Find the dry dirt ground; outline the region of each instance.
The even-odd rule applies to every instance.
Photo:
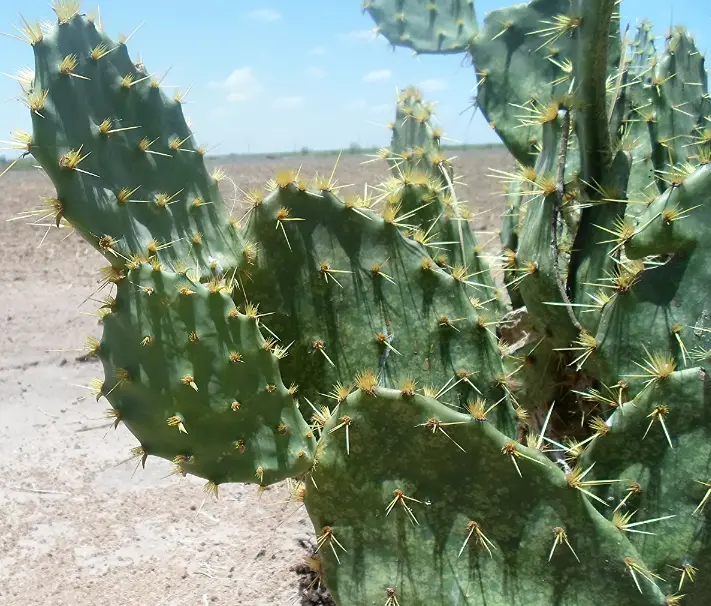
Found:
[[[87,335],[101,337],[92,300],[103,258],[76,235],[64,239],[68,230],[52,230],[39,248],[44,229],[22,221],[4,222],[21,211],[37,206],[41,197],[53,194],[52,185],[36,171],[9,172],[0,182],[0,284],[0,485],[0,604],[16,606],[78,606],[123,605],[158,606],[244,605],[285,606],[299,603],[298,579],[292,568],[302,560],[313,533],[303,508],[285,505],[286,490],[278,485],[259,495],[254,487],[222,486],[219,500],[204,500],[201,480],[171,476],[167,462],[150,458],[145,470],[137,469],[128,452],[137,443],[125,428],[107,428],[105,400],[97,402],[80,386],[101,375],[100,364],[76,360]],[[489,150],[463,153],[456,162],[465,184],[458,192],[477,212],[490,209],[473,219],[475,229],[488,231],[497,227],[502,206],[497,184],[484,176],[490,168],[507,163],[504,151]],[[307,157],[234,164],[223,167],[242,189],[262,184],[279,169],[299,167],[307,175],[330,172],[335,158]],[[376,183],[386,169],[378,164],[361,165],[362,157],[343,157],[337,173],[341,184]]]

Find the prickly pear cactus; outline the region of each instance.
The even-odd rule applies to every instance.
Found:
[[[32,118],[32,134],[26,146],[42,166],[56,187],[56,219],[65,218],[83,237],[105,255],[114,267],[125,267],[126,259],[135,256],[155,257],[168,265],[194,258],[203,275],[237,268],[242,247],[238,235],[229,223],[216,178],[205,169],[204,150],[196,146],[182,111],[182,92],[166,97],[156,76],[148,74],[142,64],[133,64],[124,41],[114,41],[102,32],[95,19],[77,18],[78,2],[55,3],[58,22],[49,32],[29,25],[26,32],[36,57],[33,77],[22,83]]]
[[[389,162],[392,177],[384,183],[384,202],[391,211],[396,210],[402,214],[405,233],[425,246],[439,266],[465,268],[470,277],[469,284],[472,288],[474,297],[481,306],[496,317],[500,316],[504,309],[499,292],[491,275],[488,261],[485,257],[484,246],[478,243],[469,223],[472,216],[471,210],[457,199],[456,186],[459,177],[441,147],[444,130],[437,125],[433,106],[423,101],[421,92],[416,87],[408,87],[398,95],[395,120],[389,125],[392,132],[391,146],[380,151],[378,155]]]
[[[357,374],[372,372],[381,386],[394,387],[409,384],[434,389],[436,394],[444,384],[451,405],[461,407],[477,397],[502,404],[494,413],[506,433],[516,432],[511,407],[505,404],[504,371],[495,336],[488,329],[493,317],[476,297],[478,288],[464,267],[440,268],[421,243],[404,237],[402,228],[408,221],[398,206],[386,206],[381,217],[362,202],[339,200],[330,182],[315,183],[315,190],[291,173],[279,175],[269,195],[256,198],[244,230],[246,240],[258,242],[258,253],[245,288],[249,300],[260,302],[260,313],[270,314],[266,322],[283,344],[291,344],[281,366],[284,377],[300,386],[300,391],[314,403],[335,385],[348,386]],[[427,188],[412,190],[422,200]],[[336,388],[332,402],[341,400]]]
[[[477,26],[474,8],[474,0],[440,0],[436,2],[424,2],[424,0],[363,0],[363,10],[369,12],[378,25],[377,30],[394,44],[405,46],[419,53],[458,53],[467,48],[476,32]]]
[[[278,357],[260,332],[255,310],[238,311],[230,296],[230,288],[223,282],[212,280],[206,285],[194,282],[186,275],[166,271],[155,261],[132,267],[117,284],[117,294],[103,316],[103,338],[94,351],[104,365],[105,379],[98,394],[109,399],[116,424],[123,422],[141,442],[135,454],[145,457],[152,455],[172,460],[178,473],[189,473],[206,479],[214,492],[221,483],[238,481],[267,485],[309,470],[315,445],[313,433],[297,408],[295,386],[287,387],[280,377]]]
[[[606,579],[605,592],[623,604],[665,604],[664,595],[637,570],[642,560],[635,547],[593,508],[584,493],[591,490],[580,468],[566,474],[538,450],[523,446],[499,433],[483,414],[463,414],[420,394],[376,388],[352,394],[339,406],[339,414],[350,418],[350,434],[347,439],[341,422],[335,417],[324,427],[327,432],[318,447],[313,485],[306,488],[305,503],[317,532],[326,578],[336,600],[344,604],[537,604],[594,605],[605,603],[589,586],[589,577],[601,575]],[[636,575],[644,594],[638,592],[631,576]]]
[[[115,289],[102,308],[103,338],[89,347],[103,362],[104,379],[94,384],[96,396],[108,399],[116,425],[123,424],[139,439],[134,456],[173,460],[177,473],[202,476],[215,496],[221,483],[237,481],[265,486],[291,477],[315,527],[324,580],[342,606],[382,603],[388,606],[472,604],[707,604],[711,598],[706,517],[711,503],[707,387],[710,354],[705,210],[711,202],[709,100],[703,60],[686,31],[673,29],[659,58],[646,23],[631,44],[620,36],[612,0],[542,0],[492,13],[479,29],[472,2],[370,0],[364,4],[390,42],[424,52],[466,52],[475,65],[478,103],[519,164],[512,172],[498,173],[509,188],[502,284],[525,306],[530,328],[514,337],[521,310],[505,315],[501,286],[492,276],[457,196],[457,168],[445,157],[430,108],[412,88],[399,97],[391,147],[380,154],[391,169],[376,198],[340,197],[334,178],[305,179],[298,173],[277,174],[264,190],[248,192],[243,221],[231,218],[218,191],[221,171],[210,173],[181,111],[182,94],[168,98],[145,65],[132,63],[124,40],[114,41],[71,0],[54,4],[57,21],[49,30],[28,23],[23,31],[35,54],[35,71],[19,76],[34,128],[17,139],[46,171],[58,192],[48,205],[57,222],[67,222],[109,260],[102,285]]]
[[[530,3],[492,12],[462,51],[473,60],[478,105],[519,164],[513,172],[496,172],[508,189],[502,236],[505,282],[514,306],[525,306],[533,328],[527,344],[510,354],[522,362],[518,376],[529,389],[536,374],[559,386],[547,392],[538,416],[548,411],[541,430],[565,470],[580,464],[592,481],[604,483],[591,503],[637,546],[641,559],[627,566],[635,585],[643,578],[663,588],[667,604],[706,604],[711,596],[701,577],[709,567],[705,523],[711,467],[704,453],[707,409],[706,390],[709,357],[707,291],[711,282],[706,270],[705,219],[711,196],[709,123],[711,109],[704,58],[684,28],[671,28],[662,53],[656,51],[650,22],[642,21],[635,36],[621,35],[613,1],[534,0]],[[421,23],[427,7],[401,3],[399,15],[382,15],[388,3],[375,0],[366,7],[390,43],[433,53],[432,32],[401,40],[391,23]],[[557,351],[565,360],[554,369],[550,363],[549,351]]]

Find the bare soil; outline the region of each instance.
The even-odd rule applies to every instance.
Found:
[[[301,603],[298,569],[314,536],[304,508],[286,504],[286,488],[276,485],[258,496],[256,488],[237,485],[221,486],[219,500],[205,499],[199,479],[170,475],[170,464],[150,457],[145,470],[137,468],[128,451],[138,443],[125,428],[112,429],[104,415],[109,406],[103,399],[97,403],[82,386],[102,373],[99,363],[78,361],[86,337],[102,334],[94,311],[99,268],[106,264],[99,253],[67,230],[52,229],[40,245],[45,229],[22,221],[4,221],[40,204],[40,198],[54,194],[52,184],[37,171],[11,171],[0,181],[0,385],[0,604],[16,606],[92,606],[111,605],[170,606],[205,605],[284,606]],[[476,230],[494,232],[503,208],[497,183],[485,176],[489,169],[509,163],[504,151],[465,151],[455,162],[465,184],[457,192],[478,214],[471,223]],[[303,174],[330,174],[335,158],[308,156],[223,166],[241,190],[261,186],[280,169],[301,167]],[[362,191],[364,182],[377,183],[385,174],[385,166],[375,163],[362,165],[363,157],[342,157],[336,177]],[[232,198],[232,186],[226,181],[225,198]]]

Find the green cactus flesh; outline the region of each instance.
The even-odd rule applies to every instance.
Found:
[[[395,121],[391,124],[392,134],[391,146],[381,151],[390,164],[392,178],[383,185],[384,202],[392,209],[397,207],[406,218],[404,232],[423,243],[440,265],[465,267],[470,277],[474,295],[488,311],[497,316],[503,312],[503,306],[490,273],[489,265],[470,226],[471,211],[456,197],[455,186],[458,181],[454,168],[441,149],[442,129],[434,125],[434,108],[422,100],[422,93],[414,87],[407,87],[398,97]]]
[[[342,402],[327,425],[317,451],[312,479],[305,489],[305,503],[317,533],[326,578],[337,602],[345,604],[375,604],[442,605],[460,604],[597,605],[603,603],[666,604],[663,594],[646,579],[641,557],[625,536],[593,508],[580,490],[595,491],[580,480],[580,468],[567,476],[541,453],[511,441],[485,420],[458,413],[434,400],[418,395],[410,396],[394,390],[379,389],[355,392]],[[589,578],[605,578],[604,589],[590,591]]]
[[[629,152],[619,151],[603,178],[595,199],[583,202],[583,209],[573,245],[574,252],[572,256],[569,271],[573,274],[570,280],[573,284],[572,298],[576,301],[593,303],[598,292],[605,284],[604,279],[614,274],[621,247],[614,236],[619,225],[624,225],[626,205],[623,201],[627,196],[626,188],[629,181],[633,160]],[[578,313],[577,316],[583,328],[592,333],[596,331],[601,316],[596,313]]]
[[[257,255],[244,286],[249,301],[260,301],[260,313],[268,314],[265,322],[283,345],[291,344],[288,355],[280,362],[283,376],[299,385],[303,394],[314,399],[336,384],[350,385],[356,375],[369,371],[380,385],[397,388],[412,380],[437,392],[446,390],[448,401],[462,407],[479,396],[491,403],[501,402],[495,413],[505,433],[515,432],[511,406],[501,401],[506,397],[504,372],[495,337],[487,328],[492,316],[475,298],[475,292],[464,269],[448,272],[437,266],[422,245],[405,237],[398,224],[398,214],[386,210],[384,218],[366,207],[343,203],[323,182],[321,190],[311,191],[293,175],[285,174],[268,195],[252,207],[245,230],[245,240],[257,242]]]
[[[213,280],[206,286],[193,282],[185,275],[165,271],[155,264],[139,264],[117,283],[116,299],[110,301],[103,319],[104,333],[96,352],[104,366],[105,380],[100,393],[112,404],[115,423],[123,422],[140,441],[138,455],[162,457],[174,461],[177,471],[205,478],[215,487],[224,482],[242,482],[266,485],[307,472],[316,445],[311,430],[299,412],[294,392],[283,384],[279,371],[278,357],[261,334],[257,318],[239,313],[230,297],[226,283]]]
[[[474,40],[469,50],[476,70],[477,86],[477,104],[519,163],[530,166],[534,164],[541,136],[540,125],[547,114],[568,102],[575,80],[580,86],[580,74],[576,73],[579,64],[577,60],[578,41],[586,42],[591,36],[581,35],[583,20],[586,12],[605,14],[605,9],[596,2],[589,2],[586,7],[571,7],[570,0],[535,0],[530,3],[493,11],[487,15],[482,29]],[[583,66],[592,72],[592,61],[586,61]],[[610,53],[609,63],[614,64],[616,54]],[[581,156],[586,154],[581,147]]]
[[[377,31],[385,37],[391,44],[408,47],[419,53],[459,53],[466,49],[477,31],[477,25],[473,0],[439,0],[435,1],[417,0],[364,0],[363,9],[368,12],[378,26]]]
[[[412,86],[401,92],[398,98],[395,120],[392,124],[392,142],[389,150],[395,157],[391,159],[393,164],[399,166],[403,163],[409,167],[429,173],[441,179],[438,160],[441,155],[440,144],[442,130],[434,125],[434,107],[430,104],[424,102],[420,91]]]
[[[710,114],[711,104],[708,95],[708,85],[704,58],[693,41],[683,29],[677,27],[669,34],[666,51],[659,61],[648,85],[652,104],[648,111],[653,111],[654,117],[651,130],[655,136],[654,159],[659,179],[669,185],[670,177],[670,167],[681,165],[693,159],[696,149],[695,142],[699,141],[704,142],[703,131],[709,124],[703,119]]]
[[[599,433],[583,455],[581,463],[584,467],[596,463],[591,478],[616,481],[602,489],[601,496],[611,498],[616,506],[607,508],[606,514],[620,530],[626,532],[650,569],[660,571],[667,594],[688,594],[689,599],[681,603],[695,605],[708,604],[711,599],[711,586],[706,582],[694,583],[695,571],[707,571],[711,565],[711,543],[707,529],[711,500],[711,425],[708,418],[709,392],[708,376],[702,368],[688,368],[657,379],[633,400],[624,404],[610,416],[606,424],[599,424]]]
[[[217,180],[206,171],[202,149],[197,148],[183,116],[180,93],[170,99],[160,90],[158,81],[130,59],[126,45],[109,38],[90,20],[74,17],[58,24],[33,44],[36,74],[25,99],[32,110],[33,133],[28,147],[57,188],[58,221],[63,217],[116,267],[124,267],[128,258],[139,256],[157,256],[162,262],[174,264],[181,262],[197,263],[202,276],[228,272],[238,265],[242,248],[239,237],[228,221]]]
[[[560,269],[556,253],[560,244],[554,237],[553,225],[562,239],[563,235],[559,230],[559,221],[555,218],[556,208],[560,209],[559,188],[557,169],[560,151],[561,135],[568,122],[560,119],[557,114],[543,125],[543,145],[536,166],[536,174],[540,176],[534,186],[536,190],[529,194],[517,253],[507,271],[514,277],[509,277],[508,283],[519,282],[518,288],[536,323],[539,332],[551,339],[558,347],[563,347],[574,338],[576,330],[564,306],[554,306],[550,303],[563,303],[560,289],[565,277],[560,275]]]
[[[706,216],[711,205],[711,166],[705,165],[657,198],[640,216],[637,230],[626,246],[626,252],[629,258],[619,269],[610,301],[606,304],[598,330],[596,356],[602,361],[602,381],[615,383],[619,377],[626,377],[633,393],[641,389],[645,381],[653,377],[656,365],[652,357],[660,352],[675,366],[686,364],[693,355],[706,365],[707,351],[710,347],[708,327],[711,312],[706,294],[711,277],[708,272],[707,232],[709,223]],[[655,263],[646,255],[662,255]]]
[[[711,594],[701,578],[711,566],[707,521],[711,507],[707,375],[711,370],[707,210],[711,205],[711,106],[703,57],[684,29],[672,28],[658,57],[650,26],[642,23],[632,44],[620,39],[613,0],[539,0],[491,13],[478,33],[471,1],[366,0],[365,7],[390,43],[429,53],[465,52],[475,62],[478,105],[519,163],[514,172],[496,172],[507,185],[507,215],[502,232],[505,283],[515,307],[525,304],[532,331],[516,336],[490,273],[456,192],[457,174],[441,149],[431,110],[415,89],[406,89],[398,101],[391,148],[380,153],[392,174],[371,196],[340,198],[334,176],[308,182],[296,173],[279,173],[263,193],[248,193],[249,210],[242,224],[229,219],[217,186],[222,173],[209,174],[181,110],[182,94],[168,99],[144,66],[131,63],[124,41],[112,42],[71,1],[55,4],[59,22],[50,33],[27,26],[36,61],[32,82],[21,79],[34,133],[19,137],[50,177],[58,192],[51,204],[57,223],[65,219],[112,263],[103,278],[117,290],[102,306],[103,338],[89,348],[103,363],[105,379],[95,390],[112,404],[111,417],[137,436],[137,458],[153,455],[174,461],[176,472],[204,477],[215,494],[220,483],[237,481],[264,486],[295,477],[318,536],[325,580],[339,604],[403,606],[422,604],[708,604]],[[605,584],[590,592],[590,579],[600,577]]]

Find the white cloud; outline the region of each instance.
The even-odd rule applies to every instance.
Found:
[[[382,69],[380,70],[375,70],[371,71],[364,76],[362,80],[365,83],[381,82],[390,80],[392,74],[391,70],[387,69]]]
[[[213,81],[209,83],[210,87],[227,91],[227,100],[231,102],[245,101],[254,97],[261,93],[263,88],[258,81],[251,67],[237,68],[223,80],[219,81]]]
[[[325,47],[321,46],[317,46],[307,51],[306,54],[308,56],[316,56],[325,55],[326,51]]]
[[[267,22],[271,22],[276,21],[281,19],[281,14],[275,10],[267,8],[257,9],[251,11],[246,15],[249,19]]]
[[[310,66],[312,67],[308,67],[306,71],[309,78],[316,80],[325,78],[327,75],[327,71],[323,68],[315,66]]]
[[[426,80],[420,82],[418,86],[424,93],[430,93],[442,91],[448,89],[448,83],[445,79],[439,78],[435,78]]]
[[[275,99],[272,102],[272,107],[275,109],[288,109],[295,108],[301,106],[304,102],[304,98],[299,96],[288,96]]]
[[[339,34],[339,38],[343,40],[358,41],[372,41],[376,39],[377,37],[375,30],[362,30],[352,31],[347,33]]]

